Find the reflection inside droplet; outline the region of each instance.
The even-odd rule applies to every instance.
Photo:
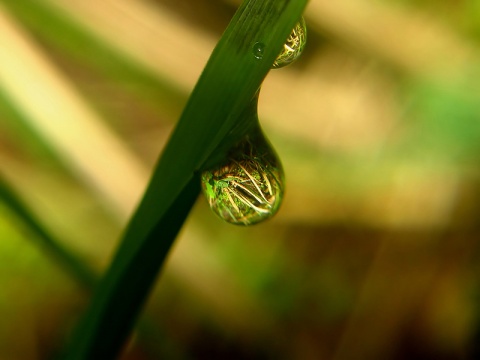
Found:
[[[292,31],[290,35],[287,39],[282,50],[273,64],[271,68],[280,68],[290,64],[296,60],[302,53],[306,43],[307,39],[307,33],[306,24],[303,16],[297,23]]]
[[[202,189],[212,210],[223,219],[230,223],[240,225],[251,225],[272,217],[278,210],[283,196],[284,182],[283,170],[280,161],[259,127],[254,133],[246,135],[238,144],[231,149],[226,160],[214,168],[201,173]]]
[[[253,46],[252,51],[255,58],[260,60],[261,59],[262,59],[264,54],[265,48],[265,44],[264,44],[260,42],[256,42]]]

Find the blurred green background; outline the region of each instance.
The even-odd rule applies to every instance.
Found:
[[[303,56],[292,67],[270,72],[260,93],[259,114],[262,126],[283,161],[287,179],[285,201],[276,218],[258,226],[243,228],[225,224],[210,211],[204,199],[200,198],[183,229],[145,311],[145,325],[133,335],[123,359],[473,359],[479,319],[480,277],[478,270],[480,122],[480,3],[474,0],[442,1],[311,0],[305,14],[309,39]],[[0,0],[0,175],[19,193],[38,219],[69,249],[100,274],[109,263],[122,230],[140,198],[151,171],[207,59],[240,2],[233,0]],[[0,359],[48,359],[63,344],[91,296],[4,201],[0,205]]]

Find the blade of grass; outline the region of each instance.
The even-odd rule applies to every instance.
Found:
[[[169,82],[156,73],[127,58],[108,43],[103,41],[98,37],[66,14],[58,10],[48,2],[26,0],[21,2],[15,1],[9,1],[4,4],[16,19],[31,32],[47,43],[55,52],[59,52],[72,63],[79,63],[81,67],[89,69],[96,73],[100,73],[112,81],[129,84],[138,84],[138,88],[144,88],[149,90],[141,92],[141,98],[163,114],[175,112],[177,106],[183,102],[186,95],[177,85]]]
[[[234,127],[240,136],[242,131],[238,124],[242,119],[241,115],[257,91],[295,23],[301,15],[308,0],[251,0],[243,2],[214,51],[191,96],[178,124],[163,153],[140,205],[125,231],[123,240],[111,265],[100,285],[67,351],[68,359],[114,358],[119,352],[163,262],[172,244],[199,192],[198,171],[227,135],[233,142],[231,131]],[[253,47],[257,42],[265,45],[263,57],[258,60],[253,54]]]
[[[98,282],[99,276],[95,271],[86,265],[84,261],[63,245],[61,241],[39,220],[17,192],[0,173],[0,201],[4,203],[12,213],[26,225],[29,231],[33,236],[26,236],[41,248],[47,256],[53,257],[56,263],[60,265],[71,277],[76,282],[87,292],[92,292],[94,287]],[[138,328],[140,340],[145,343],[144,339],[152,338],[153,334],[158,333],[158,329],[150,322],[148,318],[144,317],[139,322]],[[169,345],[169,350],[173,353],[181,351],[173,345]],[[148,347],[153,347],[153,341],[149,342]],[[151,351],[158,351],[156,348]],[[161,346],[166,346],[163,342]]]
[[[47,253],[51,255],[68,271],[72,274],[72,278],[78,282],[86,290],[90,291],[98,278],[94,271],[86,266],[77,256],[63,246],[59,240],[40,222],[12,187],[0,176],[0,197],[14,214],[26,224],[35,236],[34,238],[38,240],[39,244]]]
[[[102,119],[78,93],[75,87],[50,60],[48,56],[22,27],[5,11],[0,11],[0,42],[7,43],[8,51],[0,52],[0,87],[8,102],[21,114],[23,119],[28,120],[28,126],[52,148],[67,167],[74,169],[87,179],[87,183],[104,198],[105,202],[113,205],[109,208],[115,215],[124,219],[130,215],[141,194],[141,189],[146,182],[147,173],[144,167],[134,154],[126,147],[116,134],[109,130]]]

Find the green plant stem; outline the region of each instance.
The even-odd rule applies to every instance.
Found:
[[[138,314],[140,304],[144,302],[145,297],[151,287],[162,264],[162,260],[166,257],[171,245],[159,247],[156,241],[144,241],[135,256],[142,259],[142,263],[132,262],[127,264],[123,267],[122,282],[125,286],[102,286],[97,289],[97,298],[105,302],[99,306],[94,307],[90,316],[103,320],[99,322],[89,322],[90,328],[83,328],[83,335],[88,336],[87,340],[94,345],[89,348],[75,349],[69,353],[68,358],[77,359],[106,359],[115,358],[120,350]],[[148,236],[152,239],[174,239],[198,196],[200,190],[198,177],[194,175],[177,199],[175,204],[152,230]],[[113,302],[122,305],[118,306],[111,306]],[[106,292],[110,296],[98,296]],[[133,291],[138,288],[144,289],[144,291]],[[120,307],[122,312],[118,314]]]
[[[55,257],[56,261],[72,274],[72,278],[80,284],[85,289],[90,291],[97,281],[98,276],[89,268],[78,257],[61,245],[61,242],[53,236],[47,228],[33,214],[21,198],[12,187],[8,185],[6,181],[0,175],[0,197],[9,207],[27,226],[30,230],[33,236],[31,238],[37,240],[40,246],[48,253]]]
[[[79,326],[67,351],[67,359],[112,359],[117,356],[127,337],[177,234],[195,201],[200,191],[198,172],[227,136],[237,141],[242,131],[235,136],[236,126],[242,119],[241,114],[247,108],[280,51],[288,35],[303,11],[307,0],[247,0],[240,7],[212,54],[162,155],[143,198],[124,234],[123,239],[112,263],[97,290],[90,306]],[[259,59],[253,55],[253,46],[259,42],[265,45],[263,57]]]

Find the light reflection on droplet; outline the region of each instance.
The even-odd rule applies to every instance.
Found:
[[[256,59],[261,60],[263,57],[265,49],[265,44],[264,44],[260,42],[256,42],[253,46],[252,50],[253,54]]]
[[[307,39],[307,33],[306,24],[303,16],[297,23],[292,31],[290,35],[287,39],[282,50],[275,61],[272,66],[274,69],[283,67],[288,65],[294,62],[302,53],[306,43]]]
[[[251,225],[272,217],[278,210],[283,196],[284,184],[283,170],[279,159],[259,128],[255,133],[247,135],[235,146],[231,149],[226,160],[214,168],[201,172],[202,189],[212,210],[224,220],[230,223],[240,225]]]

